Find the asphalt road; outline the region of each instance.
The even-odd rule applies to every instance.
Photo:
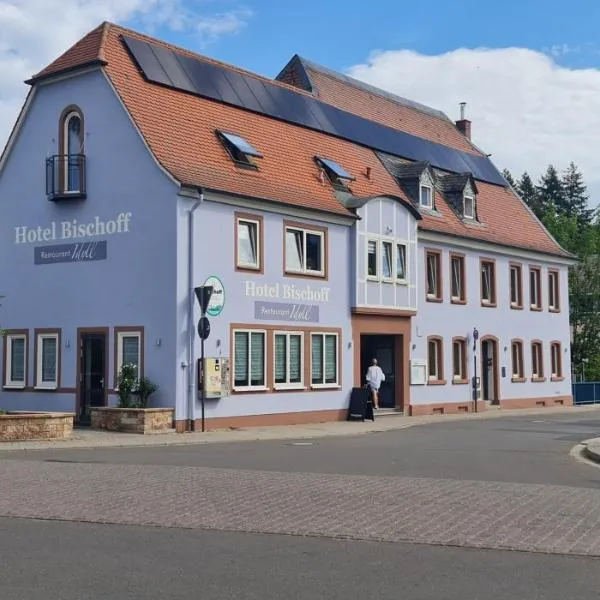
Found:
[[[442,423],[356,437],[168,447],[38,451],[0,453],[0,596],[1,600],[203,599],[362,598],[421,600],[600,598],[600,469],[578,461],[568,453],[581,440],[600,435],[598,413],[574,413]],[[507,551],[503,547],[539,550],[535,552]]]

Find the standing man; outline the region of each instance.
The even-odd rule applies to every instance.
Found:
[[[367,384],[371,391],[374,410],[379,408],[379,389],[383,381],[385,381],[385,375],[382,370],[378,365],[377,358],[372,358],[372,365],[368,369],[366,376]]]

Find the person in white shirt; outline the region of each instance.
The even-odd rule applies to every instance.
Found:
[[[379,389],[383,381],[385,381],[385,375],[382,370],[378,365],[377,358],[372,358],[372,364],[367,371],[366,378],[367,384],[371,391],[374,410],[379,408]]]

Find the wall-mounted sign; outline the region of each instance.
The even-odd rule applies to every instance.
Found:
[[[29,244],[59,240],[75,240],[80,238],[104,236],[129,232],[129,225],[132,216],[132,212],[121,213],[111,220],[103,220],[97,216],[91,221],[81,222],[75,219],[67,221],[57,222],[53,221],[46,227],[39,226],[35,227],[21,226],[15,227],[15,244]]]
[[[73,262],[86,262],[104,260],[107,258],[107,241],[98,241],[94,242],[86,242],[48,246],[34,247],[34,264],[38,265],[45,264]]]
[[[223,311],[225,300],[225,292],[224,287],[220,279],[215,276],[209,276],[204,283],[203,286],[213,286],[213,291],[206,311],[208,315],[214,317],[219,315]]]
[[[309,285],[283,284],[278,283],[272,284],[257,284],[256,282],[247,280],[245,283],[245,295],[249,297],[271,299],[280,299],[299,302],[308,301],[329,302],[330,288],[325,286],[315,289]]]
[[[300,322],[310,322],[315,323],[319,322],[319,306],[302,304],[286,303],[255,301],[254,305],[255,309],[254,311],[255,319],[260,320],[272,320]]]
[[[414,359],[410,361],[410,385],[425,385],[427,381],[427,361],[422,359]]]

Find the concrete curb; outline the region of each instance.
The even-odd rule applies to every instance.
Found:
[[[136,434],[75,430],[73,438],[66,440],[27,442],[0,442],[0,454],[13,451],[26,450],[83,449],[132,447],[147,447],[197,445],[211,443],[230,443],[239,442],[301,440],[331,437],[354,436],[398,430],[416,426],[448,423],[458,421],[489,420],[497,418],[539,416],[571,413],[575,416],[584,412],[600,412],[600,405],[579,407],[552,407],[528,409],[496,410],[479,413],[463,413],[451,415],[433,415],[410,417],[398,415],[380,416],[373,422],[357,422],[341,421],[303,425],[282,426],[176,434],[169,433],[147,436]]]
[[[591,438],[580,443],[583,448],[583,453],[585,457],[595,462],[600,464],[600,438]]]

